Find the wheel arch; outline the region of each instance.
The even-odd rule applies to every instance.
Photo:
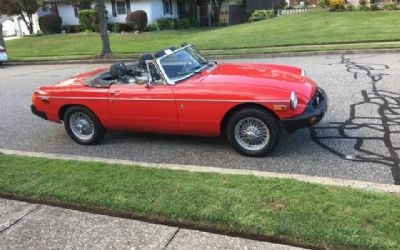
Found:
[[[223,135],[227,126],[227,123],[232,115],[238,111],[243,109],[250,108],[256,108],[261,109],[267,112],[277,119],[278,122],[280,119],[272,110],[265,106],[261,104],[257,103],[242,103],[233,107],[229,110],[226,112],[221,121],[220,126],[221,135]]]
[[[99,119],[95,112],[88,107],[84,105],[80,104],[68,104],[64,105],[59,109],[58,114],[60,120],[63,121],[64,119],[64,115],[67,110],[71,107],[82,107],[88,109],[90,111]]]

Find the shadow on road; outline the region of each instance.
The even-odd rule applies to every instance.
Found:
[[[368,77],[369,84],[365,89],[361,90],[362,101],[350,105],[350,117],[344,121],[331,121],[327,125],[314,127],[310,129],[312,140],[325,149],[343,159],[351,161],[382,164],[390,167],[396,185],[400,185],[400,158],[399,154],[400,150],[399,140],[400,136],[400,93],[383,90],[383,78],[389,74],[385,73],[389,68],[389,65],[379,64],[363,64],[342,55],[340,64],[344,65],[347,71],[353,75],[354,79],[361,77]],[[350,151],[347,145],[349,144],[353,145]],[[393,141],[396,136],[398,141]]]

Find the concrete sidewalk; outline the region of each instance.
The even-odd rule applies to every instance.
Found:
[[[0,199],[0,249],[119,249],[220,249],[272,249],[276,250],[287,249],[293,250],[298,248],[275,244],[220,235],[178,228],[107,216],[48,206],[3,199]]]

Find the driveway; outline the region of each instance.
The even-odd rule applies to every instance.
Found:
[[[310,129],[303,129],[291,134],[283,132],[280,144],[272,155],[262,158],[249,158],[238,155],[222,138],[209,138],[148,134],[118,131],[110,131],[101,145],[87,147],[75,144],[67,135],[62,125],[52,124],[30,114],[31,93],[39,86],[52,84],[74,74],[95,68],[101,65],[65,65],[11,66],[0,69],[0,148],[64,154],[104,157],[154,163],[169,163],[245,169],[359,180],[400,185],[400,63],[398,54],[348,55],[236,60],[229,60],[229,62],[259,62],[295,65],[306,69],[310,77],[326,90],[330,99],[329,113],[317,127]]]

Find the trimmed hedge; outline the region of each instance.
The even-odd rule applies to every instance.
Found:
[[[143,32],[145,29],[147,25],[148,19],[147,14],[146,12],[142,10],[137,10],[139,11],[135,11],[128,14],[126,18],[126,22],[133,30]]]
[[[249,21],[253,22],[256,21],[262,20],[269,19],[274,17],[274,11],[272,10],[255,10],[252,14],[250,18],[249,17]]]
[[[107,25],[107,29],[112,32],[115,33],[126,32],[132,30],[132,28],[128,25],[124,23],[108,23]]]
[[[149,24],[146,28],[146,31],[159,31],[159,28],[157,23],[156,22],[154,23]]]
[[[60,33],[61,29],[62,22],[62,18],[58,15],[52,14],[48,14],[50,15],[46,15],[39,18],[39,24],[40,28],[44,35],[45,34],[53,34]]]
[[[62,30],[65,30],[66,33],[78,33],[82,31],[82,29],[80,25],[64,25],[63,27],[62,25]]]
[[[398,9],[396,3],[384,3],[383,5],[383,9],[386,10],[396,10]]]
[[[171,30],[175,29],[176,24],[176,20],[175,19],[165,18],[161,18],[157,19],[157,24],[160,30]]]
[[[93,9],[87,9],[85,10],[81,10],[78,15],[80,25],[84,31],[94,31],[97,29],[99,21],[97,15],[97,10]]]

